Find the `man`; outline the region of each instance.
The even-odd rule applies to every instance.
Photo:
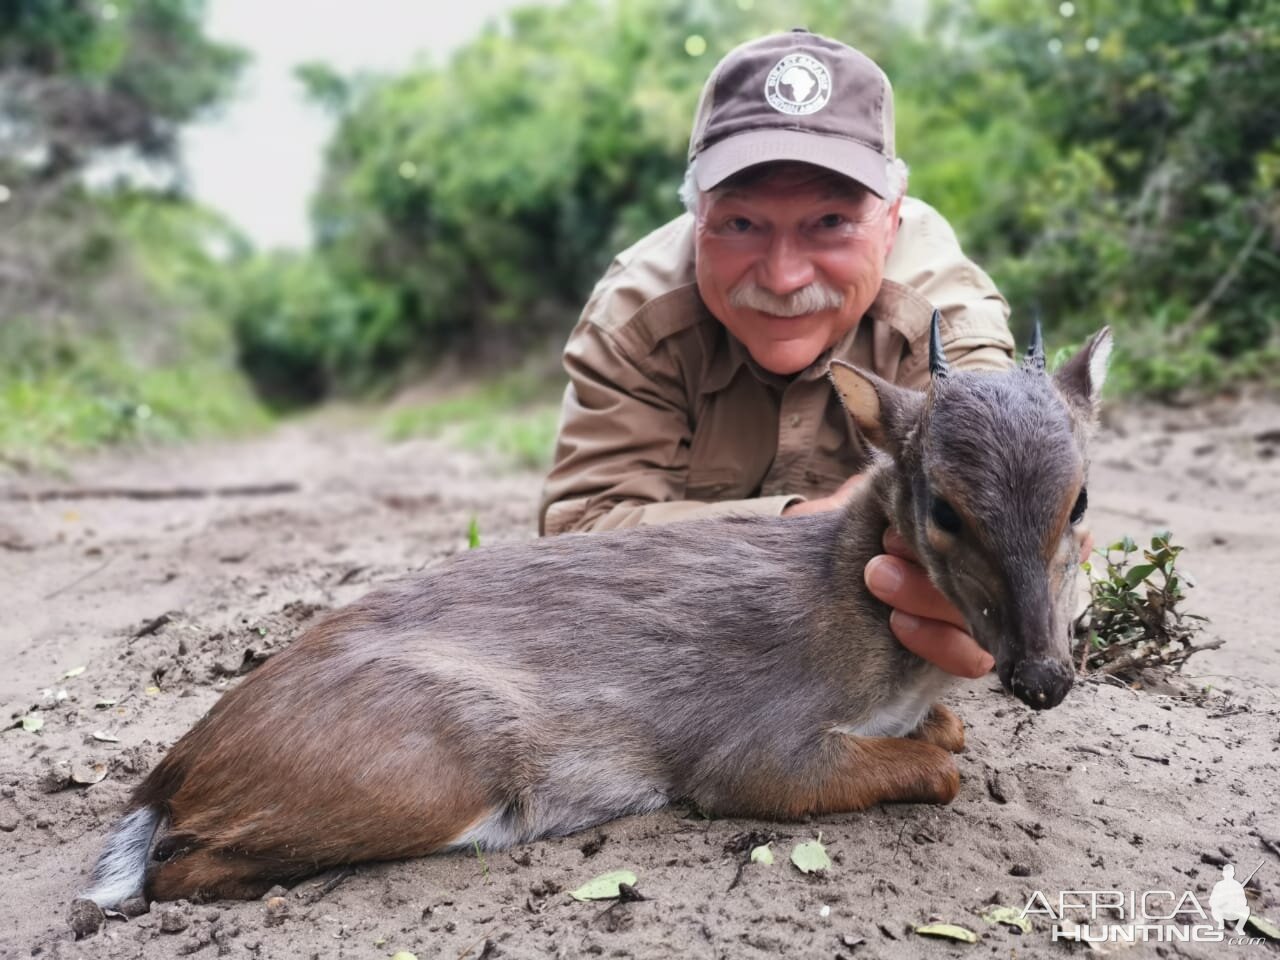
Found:
[[[944,348],[954,369],[1002,369],[1013,362],[1007,305],[987,275],[964,257],[947,223],[925,204],[905,198],[906,168],[894,153],[892,90],[881,69],[852,47],[799,29],[739,46],[718,63],[704,88],[692,134],[683,197],[689,212],[620,254],[595,290],[563,353],[570,382],[564,399],[555,462],[545,485],[540,521],[541,533],[596,530],[742,512],[782,516],[838,508],[847,500],[870,456],[824,377],[831,358],[845,359],[900,384],[921,388],[927,383],[929,317],[939,308]],[[955,674],[980,677],[993,661],[969,636],[962,617],[930,583],[901,538],[889,531],[885,554],[867,564],[868,588],[894,609],[890,626],[902,644]]]

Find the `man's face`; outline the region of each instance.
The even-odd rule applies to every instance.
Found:
[[[776,164],[765,174],[737,187],[733,181],[700,197],[696,224],[696,272],[699,291],[708,308],[745,346],[760,367],[783,376],[802,370],[855,326],[876,296],[897,229],[900,200],[890,205],[852,181],[808,164]]]

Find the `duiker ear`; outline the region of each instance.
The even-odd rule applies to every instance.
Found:
[[[860,431],[875,446],[892,454],[898,453],[908,433],[918,420],[924,400],[922,393],[893,385],[879,377],[838,360],[831,363],[828,375],[847,410]]]
[[[1113,341],[1109,327],[1104,327],[1096,334],[1053,375],[1058,387],[1069,400],[1091,411],[1097,411],[1112,349]]]

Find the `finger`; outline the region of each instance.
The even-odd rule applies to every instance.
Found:
[[[895,610],[890,617],[890,627],[895,636],[904,647],[948,673],[972,679],[982,677],[994,668],[994,659],[967,633],[948,623],[920,618]]]
[[[882,540],[886,552],[913,562],[918,562],[918,557],[914,549],[894,527],[887,527]]]
[[[963,616],[938,590],[919,566],[892,556],[878,555],[868,562],[864,575],[867,586],[876,597],[896,609],[925,619],[942,620],[962,629],[968,629]]]

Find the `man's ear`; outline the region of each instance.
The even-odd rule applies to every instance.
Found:
[[[924,401],[923,393],[894,385],[873,374],[861,370],[841,361],[831,362],[828,375],[843,404],[861,433],[876,447],[896,456],[900,452],[906,437],[919,418]]]
[[[900,226],[900,210],[903,196],[905,196],[905,186],[903,192],[891,206],[886,216],[886,227],[887,231],[885,253],[886,262],[894,247]]]
[[[1113,345],[1113,338],[1108,326],[1099,331],[1053,375],[1056,385],[1069,401],[1096,416],[1107,371],[1107,367]]]

